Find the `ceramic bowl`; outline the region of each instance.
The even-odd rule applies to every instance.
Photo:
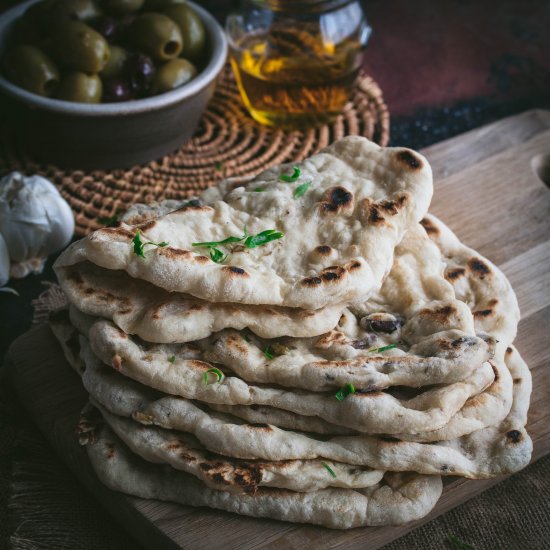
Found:
[[[103,104],[84,104],[48,98],[31,93],[11,83],[0,75],[0,96],[1,109],[18,142],[18,146],[36,160],[71,169],[110,169],[125,168],[157,159],[177,149],[192,136],[214,90],[216,78],[224,66],[227,54],[227,44],[223,29],[208,12],[196,4],[189,2],[204,23],[207,35],[209,61],[200,73],[189,83],[172,91],[148,98],[117,103]],[[0,18],[0,52],[2,51],[11,25],[37,0],[32,0],[6,11]]]

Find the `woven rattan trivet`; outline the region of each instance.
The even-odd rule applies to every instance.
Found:
[[[13,170],[44,175],[56,184],[75,212],[77,234],[82,235],[101,226],[100,218],[109,218],[128,208],[131,203],[157,201],[165,199],[181,199],[194,195],[225,177],[252,176],[275,164],[300,160],[310,155],[338,138],[352,134],[365,136],[385,146],[389,138],[389,115],[379,87],[370,77],[361,74],[351,100],[334,123],[302,131],[286,131],[264,127],[252,120],[243,105],[231,70],[228,65],[221,75],[214,95],[194,137],[178,151],[159,160],[127,170],[113,171],[64,171],[55,167],[36,164],[8,144],[0,149],[0,172],[5,173]]]

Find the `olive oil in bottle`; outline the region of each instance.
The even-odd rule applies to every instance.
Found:
[[[274,12],[267,26],[258,25],[259,29],[250,29],[250,25],[243,25],[247,32],[236,33],[234,24],[227,24],[230,43],[231,62],[242,98],[252,117],[263,124],[281,127],[300,128],[330,121],[340,113],[349,99],[361,62],[362,52],[368,33],[360,8],[353,2],[347,2],[340,11],[340,17],[336,17],[336,12],[292,15]],[[348,17],[341,17],[343,10]],[[256,14],[255,21],[261,19]],[[356,17],[349,17],[355,12]]]

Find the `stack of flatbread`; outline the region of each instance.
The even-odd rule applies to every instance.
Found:
[[[77,430],[99,479],[111,488],[128,494],[220,509],[236,513],[343,529],[368,525],[399,524],[421,518],[433,508],[442,492],[442,475],[482,479],[516,471],[529,463],[532,445],[525,427],[531,387],[529,370],[512,344],[520,315],[515,297],[506,277],[489,261],[462,244],[442,222],[427,213],[432,193],[432,173],[426,158],[406,148],[381,148],[361,137],[345,137],[302,163],[270,169],[249,182],[226,181],[193,200],[131,207],[118,227],[100,229],[66,249],[54,267],[71,306],[52,317],[52,327],[90,397]]]

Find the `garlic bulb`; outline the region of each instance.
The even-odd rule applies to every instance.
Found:
[[[71,209],[52,183],[39,176],[24,177],[20,172],[13,172],[0,180],[0,234],[4,239],[8,249],[11,266],[10,275],[17,278],[26,276],[30,272],[41,273],[47,256],[61,249],[68,244],[74,231],[74,219]]]
[[[7,246],[4,239],[0,233],[0,287],[5,285],[9,279],[10,273],[10,262],[8,250]]]

